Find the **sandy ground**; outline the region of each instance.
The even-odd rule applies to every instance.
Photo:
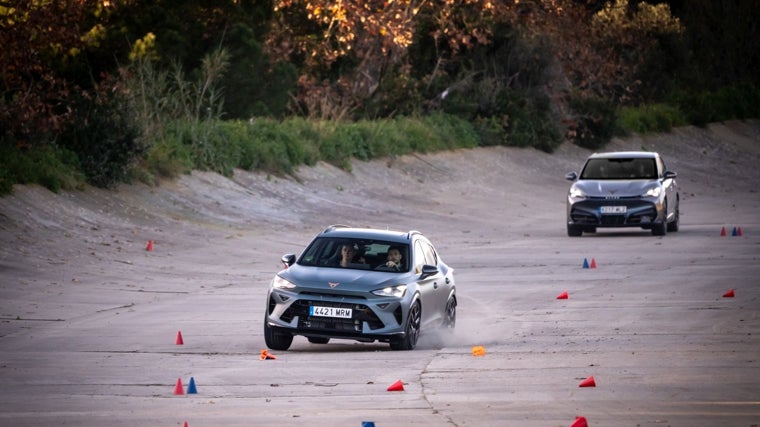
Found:
[[[746,121],[676,129],[668,134],[615,140],[606,150],[648,150],[660,152],[678,176],[681,192],[681,231],[659,238],[641,230],[607,230],[577,239],[567,238],[564,224],[565,172],[578,169],[589,152],[567,144],[551,155],[528,149],[491,147],[354,163],[350,173],[325,164],[300,169],[293,178],[238,171],[231,179],[199,171],[154,188],[138,185],[55,194],[35,186],[19,187],[0,203],[0,425],[197,425],[358,425],[369,419],[380,425],[447,425],[568,426],[578,416],[588,417],[589,425],[758,426],[760,421],[760,121]],[[414,352],[390,352],[385,345],[339,341],[320,347],[300,339],[275,361],[259,362],[265,292],[283,253],[299,251],[321,228],[334,223],[421,231],[431,238],[448,264],[455,268],[460,302],[456,337],[450,341],[426,336]],[[174,396],[175,381],[198,380],[199,395]],[[384,388],[402,378],[407,390],[394,395]],[[592,374],[599,384],[591,390],[576,385]],[[485,345],[487,357],[472,358],[472,345]],[[596,270],[580,268],[585,258],[599,263]],[[181,330],[186,344],[177,347],[174,336]],[[568,301],[554,299],[562,290],[571,293]],[[736,289],[736,298],[721,298],[728,289]],[[741,226],[742,236],[731,236],[732,228]]]

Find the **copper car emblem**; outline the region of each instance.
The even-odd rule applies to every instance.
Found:
[[[328,282],[329,286],[332,288],[334,288],[338,286],[340,284],[337,282]]]

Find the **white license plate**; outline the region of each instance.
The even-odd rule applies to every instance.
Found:
[[[352,309],[344,308],[329,307],[315,306],[310,306],[310,315],[313,316],[325,317],[344,318],[350,319],[352,316]]]
[[[627,211],[627,207],[625,206],[601,206],[599,211],[603,214],[625,214]]]

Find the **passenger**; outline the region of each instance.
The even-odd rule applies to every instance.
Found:
[[[342,267],[346,267],[350,264],[364,264],[365,262],[364,258],[358,255],[358,248],[354,245],[350,243],[343,243],[341,250],[341,259],[339,265]]]
[[[399,247],[393,246],[388,249],[387,256],[387,260],[385,264],[381,264],[379,268],[383,270],[392,271],[402,271],[403,266],[402,261],[403,256]]]

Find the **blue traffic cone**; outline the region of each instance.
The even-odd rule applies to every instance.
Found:
[[[737,229],[738,228],[734,227],[732,232],[732,236],[737,236],[738,234]]]
[[[372,421],[362,421],[362,427],[375,427],[375,423]]]
[[[195,382],[193,377],[191,377],[187,390],[187,394],[198,394]]]
[[[585,258],[584,257],[583,267],[584,269],[588,269],[589,268],[589,264],[587,259]]]

